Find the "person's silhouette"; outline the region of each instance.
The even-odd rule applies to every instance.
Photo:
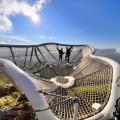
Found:
[[[62,61],[62,57],[64,53],[63,50],[63,48],[59,49],[57,46],[57,49],[59,53],[59,61]]]
[[[69,64],[69,60],[70,56],[73,46],[69,47],[71,48],[66,47],[66,52],[65,61],[68,61]]]

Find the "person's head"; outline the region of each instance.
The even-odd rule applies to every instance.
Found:
[[[68,47],[65,48],[68,49]]]
[[[63,51],[63,48],[60,49]]]

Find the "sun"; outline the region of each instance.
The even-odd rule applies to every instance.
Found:
[[[37,14],[33,14],[31,17],[31,20],[36,23],[40,22],[39,21],[39,16]]]

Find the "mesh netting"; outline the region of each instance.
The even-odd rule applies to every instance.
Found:
[[[0,46],[0,56],[1,58],[5,58],[12,61],[13,62],[18,66],[29,74],[38,85],[42,91],[49,93],[51,93],[59,96],[54,96],[45,94],[46,99],[50,106],[52,105],[58,104],[57,106],[53,107],[52,110],[55,115],[59,118],[65,120],[69,120],[73,119],[73,115],[74,111],[73,106],[73,100],[69,100],[63,103],[57,104],[67,99],[66,98],[61,96],[65,96],[78,97],[80,101],[78,109],[78,118],[79,120],[90,117],[91,116],[100,112],[105,106],[106,105],[110,95],[113,72],[113,71],[112,67],[107,63],[100,60],[89,57],[89,54],[93,53],[93,49],[91,47],[83,45],[72,45],[74,46],[58,44],[52,43],[48,43],[50,44],[44,44],[33,46],[16,46],[4,45]],[[54,77],[56,76],[72,76],[75,78],[75,82],[73,86],[69,88],[63,88],[59,86],[56,85],[49,80]],[[71,47],[69,60],[68,62],[68,57],[66,61],[65,62],[66,52],[66,47],[70,48]],[[63,84],[67,83],[69,81],[66,79],[61,79],[56,82],[59,82]],[[97,103],[101,105],[97,110],[93,107],[92,107],[94,103]],[[61,50],[61,47],[63,50],[62,59],[58,57],[61,57],[58,50],[57,49]]]

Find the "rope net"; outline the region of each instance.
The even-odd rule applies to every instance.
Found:
[[[72,99],[67,100],[66,102],[62,103],[61,102],[67,99],[66,97],[78,97],[80,101],[78,108],[78,118],[79,120],[87,118],[91,116],[100,112],[105,106],[110,96],[111,86],[112,83],[113,69],[109,64],[100,60],[89,57],[89,54],[93,53],[93,48],[90,47],[85,45],[72,45],[74,46],[52,43],[45,43],[47,44],[43,44],[31,46],[1,45],[0,48],[0,57],[3,58],[7,59],[13,62],[19,67],[25,71],[28,75],[30,75],[43,92],[49,93],[51,94],[44,94],[46,99],[50,106],[55,106],[51,108],[53,112],[59,119],[64,120],[69,120],[73,119],[74,110],[73,107],[74,104]],[[75,79],[74,85],[71,87],[67,88],[63,88],[54,84],[54,83],[49,80],[52,78],[57,76],[73,76]],[[63,78],[64,79],[58,79],[57,82],[59,82],[63,84],[67,84],[68,80]],[[66,51],[70,48],[70,53],[67,57],[67,60],[65,60],[66,56]],[[95,103],[100,105],[100,107],[96,109],[93,106]],[[59,54],[59,50],[61,50],[61,47],[63,52],[62,56]],[[53,94],[55,95],[50,95]]]

